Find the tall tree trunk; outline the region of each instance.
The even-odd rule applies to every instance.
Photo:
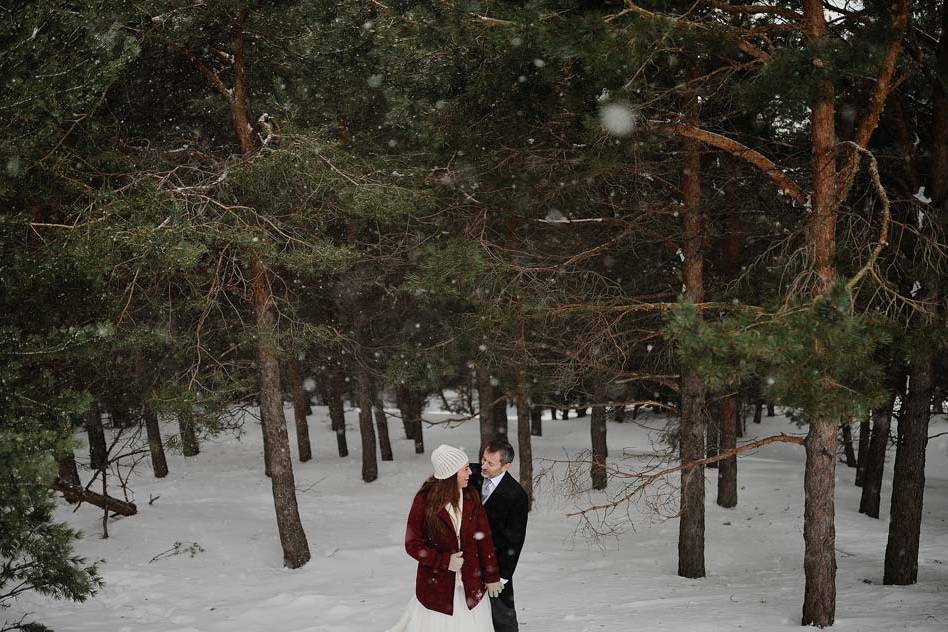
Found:
[[[892,410],[894,399],[890,399],[888,404],[872,411],[872,425],[868,451],[864,457],[860,453],[860,466],[865,460],[865,472],[862,489],[859,512],[874,518],[879,518],[880,508],[881,491],[887,447],[889,439]]]
[[[362,450],[362,480],[367,483],[378,479],[378,462],[376,456],[377,444],[375,430],[373,424],[373,407],[372,380],[366,369],[361,369],[359,376],[358,401],[359,407],[359,420]]]
[[[917,582],[919,544],[925,482],[925,465],[932,390],[931,357],[917,351],[910,364],[910,379],[907,397],[897,425],[898,440],[894,468],[888,541],[886,546],[883,584],[908,585]]]
[[[531,408],[527,394],[527,380],[522,368],[518,369],[516,399],[520,469],[520,483],[528,495],[530,506],[532,506],[533,496],[533,463],[531,437],[531,412],[537,408]]]
[[[259,376],[261,420],[266,439],[265,451],[270,455],[271,485],[277,524],[283,551],[284,565],[290,568],[297,568],[305,564],[310,558],[310,552],[299,514],[296,496],[296,490],[281,390],[280,367],[274,348],[277,334],[275,313],[269,273],[258,256],[254,254],[251,265],[251,281],[256,319],[257,345],[257,371]]]
[[[338,452],[339,457],[344,457],[348,456],[348,452],[342,388],[342,380],[338,375],[334,374],[329,377],[327,388],[327,401],[331,424],[331,428],[336,435]]]
[[[835,422],[828,421],[818,422],[810,421],[805,447],[806,451],[804,526],[805,553],[804,560],[805,582],[805,595],[803,613],[803,625],[832,626],[835,613],[836,587],[834,476],[835,478],[837,426]]]
[[[855,453],[850,423],[847,421],[842,421],[840,425],[846,462],[847,467],[853,468],[857,468],[857,461]]]
[[[97,403],[93,403],[85,416],[85,423],[89,444],[90,467],[95,470],[100,470],[106,466],[108,449],[106,444],[103,425],[102,426],[101,412]]]
[[[737,459],[735,455],[720,461],[718,476],[717,504],[722,507],[731,508],[737,506]],[[736,449],[737,395],[724,395],[721,401],[721,434],[720,449],[724,451]]]
[[[492,407],[494,422],[494,429],[496,436],[509,440],[507,408],[508,402],[506,397],[501,396],[496,399]]]
[[[606,396],[604,385],[597,385],[594,395],[595,403],[592,408],[592,412],[590,424],[591,434],[591,470],[592,488],[599,490],[606,489],[608,481],[606,465],[608,453],[607,442],[607,416],[606,407],[603,402]]]
[[[908,392],[897,424],[898,440],[894,470],[889,532],[885,558],[884,584],[910,585],[917,581],[918,554],[925,481],[925,461],[933,386],[932,373],[934,356],[926,349],[916,348],[911,359]],[[948,2],[942,2],[940,42],[935,67],[942,70],[933,80],[932,126],[929,184],[931,200],[928,210],[930,223],[943,227],[948,225],[948,88],[945,81],[944,70],[948,65]],[[935,318],[945,318],[944,305],[937,300],[944,297],[944,279],[928,270],[921,275],[923,285],[931,301],[937,305]]]
[[[311,411],[308,397],[303,388],[303,381],[300,362],[295,356],[291,356],[286,362],[287,374],[287,380],[293,403],[295,427],[300,462],[306,462],[312,459],[312,452],[308,422],[308,416]]]
[[[143,416],[147,435],[154,476],[157,478],[162,478],[168,475],[168,468],[162,440],[160,432],[158,417],[154,410],[146,407],[143,412]]]
[[[393,453],[389,435],[389,430],[382,397],[380,389],[376,388],[373,382],[372,396],[373,394],[373,406],[375,413],[376,426],[378,433],[381,457],[381,461],[394,461]]]
[[[183,455],[187,457],[197,456],[200,452],[200,444],[195,429],[192,413],[187,410],[178,412],[177,416],[179,427],[179,437]]]
[[[541,437],[542,435],[542,408],[538,406],[533,406],[531,409],[531,435]]]
[[[753,423],[758,424],[762,424],[762,412],[763,402],[758,399],[754,401],[754,410]]]
[[[489,373],[485,367],[481,365],[477,365],[477,375],[478,397],[480,432],[480,449],[479,454],[483,453],[484,447],[495,437],[495,419],[493,410],[494,394],[494,387]]]
[[[703,301],[703,276],[704,232],[700,204],[700,185],[701,167],[698,143],[687,139],[684,144],[684,155],[681,182],[681,194],[683,205],[682,228],[683,279],[686,299],[694,303]],[[705,531],[705,466],[699,465],[681,469],[679,534],[678,547],[679,558],[678,573],[681,577],[698,578],[706,576],[704,551]],[[705,454],[704,435],[705,386],[694,369],[683,365],[681,369],[680,459],[683,464],[703,459]],[[691,124],[698,124],[699,100],[692,92],[686,106]]]
[[[767,416],[770,417],[774,417],[775,415],[775,405],[772,403],[768,402],[766,406],[767,408]]]
[[[867,456],[871,434],[871,429],[869,421],[861,421],[859,426],[858,441],[858,448],[857,469],[855,481],[855,485],[859,487],[863,486],[865,475]]]
[[[809,429],[806,441],[804,533],[805,549],[804,559],[805,593],[802,611],[802,625],[831,626],[835,618],[836,587],[835,534],[835,493],[834,478],[836,455],[836,420],[814,418],[809,420]],[[836,256],[835,228],[837,195],[836,190],[835,130],[834,87],[829,78],[818,81],[811,116],[811,165],[812,207],[807,220],[807,234],[809,265],[816,278],[814,294],[819,297],[837,281],[834,260]],[[818,0],[803,0],[804,25],[805,36],[816,51],[827,48],[826,25],[822,2]],[[813,63],[829,63],[829,59],[818,59]]]

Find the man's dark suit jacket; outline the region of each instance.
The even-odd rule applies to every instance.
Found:
[[[528,496],[520,484],[507,472],[484,504],[493,537],[500,569],[500,577],[510,581],[514,572],[524,543],[529,506]],[[483,481],[480,464],[471,464],[472,473],[468,484],[480,495]]]

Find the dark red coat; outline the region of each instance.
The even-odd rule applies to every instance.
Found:
[[[405,540],[405,547],[408,554],[419,562],[416,578],[416,598],[426,608],[449,615],[453,614],[456,573],[447,569],[451,555],[459,550],[458,543],[453,524],[446,509],[442,508],[437,515],[445,528],[431,534],[424,520],[426,492],[422,491],[416,495],[409,514]],[[499,582],[499,570],[489,525],[485,511],[478,497],[471,490],[463,489],[464,499],[460,539],[464,562],[461,573],[468,609],[474,609],[486,592],[486,583]]]

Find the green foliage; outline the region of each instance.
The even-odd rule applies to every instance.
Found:
[[[681,364],[696,371],[713,390],[733,386],[752,375],[760,378],[768,399],[795,410],[806,420],[833,423],[842,418],[849,419],[859,418],[883,396],[881,370],[874,357],[875,352],[888,340],[888,331],[869,318],[852,312],[851,296],[843,285],[839,284],[811,304],[799,305],[771,314],[740,314],[709,321],[699,318],[694,305],[681,302],[672,313],[667,332],[674,341]]]
[[[37,381],[34,373],[27,371],[20,360],[34,354],[56,353],[51,349],[27,349],[21,344],[15,331],[5,328],[0,331],[0,406],[5,411],[0,423],[0,609],[8,607],[10,600],[25,592],[33,590],[60,599],[82,601],[94,594],[101,584],[97,564],[91,564],[73,553],[73,544],[81,535],[66,525],[54,521],[55,497],[48,485],[57,474],[57,456],[72,449],[70,419],[88,406],[88,398],[83,394],[48,383],[51,375]]]
[[[45,0],[13,3],[10,8],[4,8],[0,22],[0,38],[3,48],[0,52],[0,132],[0,198],[10,194],[17,179],[29,177],[35,162],[51,152],[70,132],[69,123],[93,114],[107,89],[140,52],[137,40],[126,31],[112,10],[114,3],[107,0],[76,2],[65,0]],[[36,184],[43,186],[41,177]]]
[[[481,287],[483,279],[490,269],[482,249],[476,244],[469,241],[457,239],[443,239],[424,246],[418,250],[415,270],[407,275],[403,289],[415,292],[426,292],[438,295],[469,299]]]

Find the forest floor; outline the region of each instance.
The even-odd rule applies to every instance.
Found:
[[[403,549],[404,524],[413,494],[430,471],[429,454],[416,455],[397,418],[389,418],[396,461],[381,463],[378,481],[362,483],[360,444],[356,411],[347,411],[350,457],[338,458],[325,407],[315,407],[310,423],[316,459],[304,464],[294,463],[301,515],[313,557],[301,570],[283,569],[269,480],[264,476],[259,424],[248,415],[243,436],[227,433],[203,441],[200,456],[189,458],[169,453],[170,476],[154,480],[147,459],[139,464],[129,482],[139,514],[109,521],[109,539],[102,539],[101,510],[85,505],[77,511],[62,502],[57,515],[86,534],[76,547],[83,557],[103,560],[104,589],[84,604],[60,602],[33,595],[21,598],[0,620],[14,621],[25,614],[59,632],[382,632],[396,621],[413,591],[415,564]],[[749,629],[758,632],[798,630],[803,598],[803,448],[792,444],[771,444],[739,459],[739,507],[725,510],[716,505],[716,470],[707,470],[706,579],[694,580],[677,577],[677,521],[655,512],[675,489],[653,488],[648,501],[620,507],[603,526],[618,531],[595,540],[584,535],[577,518],[565,515],[609,497],[602,493],[567,496],[561,465],[543,477],[529,522],[527,540],[514,580],[519,618],[523,632],[715,631]],[[942,632],[948,628],[948,434],[930,440],[917,585],[884,587],[882,580],[894,451],[890,450],[882,499],[881,521],[857,513],[860,490],[853,485],[854,470],[837,465],[836,540],[838,568],[836,630]],[[589,442],[589,418],[552,421],[544,417],[542,437],[533,437],[536,473],[585,449]],[[644,415],[635,423],[608,423],[610,464],[633,467],[657,444],[664,417]],[[478,432],[475,420],[453,427],[446,423],[425,429],[428,452],[442,442],[464,447],[476,459]],[[779,415],[748,426],[748,439],[784,432],[804,432]],[[933,418],[930,435],[948,432],[948,418]],[[444,420],[448,415],[432,409],[424,415],[430,421]],[[613,479],[608,492],[617,494],[622,480]],[[517,420],[510,409],[510,432],[515,435]]]

